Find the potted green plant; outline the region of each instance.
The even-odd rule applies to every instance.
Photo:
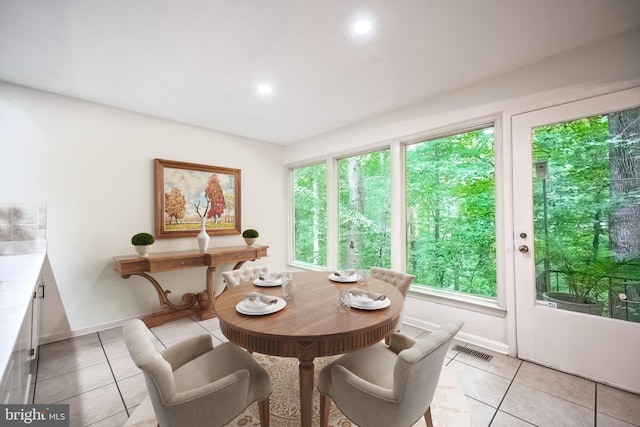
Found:
[[[138,233],[132,236],[131,241],[140,257],[148,257],[151,247],[155,241],[154,237],[151,234],[144,232]]]
[[[259,234],[257,230],[253,229],[247,229],[243,231],[242,236],[249,247],[253,246],[257,237],[259,237]]]
[[[586,250],[558,252],[552,257],[551,270],[557,272],[561,278],[564,286],[569,292],[543,292],[543,300],[556,303],[558,308],[597,315],[601,315],[605,306],[601,300],[603,296],[609,289],[609,282],[628,262],[624,260],[618,260],[610,253],[604,250],[598,250],[595,254]]]

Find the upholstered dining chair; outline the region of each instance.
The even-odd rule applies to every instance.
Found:
[[[428,427],[433,427],[430,408],[436,389],[446,353],[455,335],[463,327],[463,322],[451,322],[443,325],[438,329],[419,341],[398,333],[392,333],[389,347],[381,342],[370,347],[343,355],[322,369],[319,376],[317,389],[320,393],[320,427],[327,427],[331,402],[332,399],[344,415],[356,425],[370,427],[410,427],[423,416]]]
[[[156,349],[153,335],[142,321],[136,319],[125,322],[123,326],[125,343],[136,366],[142,370],[151,401],[159,427],[184,426],[222,426],[227,424],[253,402],[258,401],[260,422],[263,427],[269,427],[269,400],[272,390],[269,374],[249,353],[229,342],[213,347],[210,334],[203,334],[188,338],[162,351]]]
[[[410,286],[416,276],[380,267],[371,266],[370,271],[370,276],[388,283],[396,287],[402,295],[404,299]]]
[[[258,276],[269,273],[269,266],[265,265],[263,266],[259,266],[240,269],[223,272],[221,274],[226,284],[229,289],[244,281],[251,280],[258,278]]]
[[[409,288],[416,276],[380,267],[371,266],[370,271],[370,276],[388,283],[396,287],[405,299]],[[404,314],[404,310],[401,311],[396,332],[400,332],[400,327],[403,321]],[[389,345],[389,337],[384,341]]]

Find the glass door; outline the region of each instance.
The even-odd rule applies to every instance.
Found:
[[[640,366],[637,362],[640,344],[640,89],[634,89],[519,115],[513,117],[514,203],[514,221],[518,355],[522,358],[640,393]]]

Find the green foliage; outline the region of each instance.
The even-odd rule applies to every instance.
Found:
[[[140,246],[149,245],[153,244],[155,240],[153,236],[153,235],[143,232],[142,233],[138,233],[132,236],[131,241],[131,243],[135,246]]]
[[[390,151],[386,149],[341,159],[338,163],[339,175],[339,258],[340,268],[370,268],[371,266],[390,267],[390,175]]]
[[[244,238],[255,238],[259,237],[259,232],[254,229],[247,229],[243,231],[242,236]]]
[[[406,168],[408,215],[408,271],[417,276],[414,283],[492,298],[496,298],[495,207],[494,154],[492,128],[487,128],[419,143],[407,147]]]
[[[293,173],[294,249],[294,261],[317,266],[326,266],[327,244],[327,180],[326,165],[324,163],[295,169]]]
[[[633,146],[637,141],[626,141],[618,135],[612,135],[608,115],[599,115],[561,123],[538,127],[532,132],[534,160],[547,160],[549,173],[546,179],[534,179],[534,211],[535,257],[539,263],[538,272],[540,278],[544,270],[542,261],[546,260],[549,267],[550,278],[557,273],[559,277],[546,285],[539,293],[550,290],[569,293],[587,299],[598,299],[607,305],[609,287],[615,283],[638,279],[636,270],[631,268],[639,254],[618,254],[613,250],[616,242],[611,233],[611,225],[628,227],[632,236],[640,217],[633,218],[633,206],[638,204],[640,187],[635,178],[625,177],[624,181],[625,193],[613,194],[614,176],[623,173],[620,164],[628,164],[632,175],[635,168],[632,157],[617,164],[613,162],[611,155],[621,143]],[[625,225],[612,223],[611,218],[620,207],[626,208]],[[639,234],[624,243],[632,246],[633,239],[640,239]],[[637,123],[627,123],[627,128],[638,127]]]

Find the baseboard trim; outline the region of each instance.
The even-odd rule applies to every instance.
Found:
[[[478,347],[496,352],[501,354],[508,355],[509,353],[507,344],[492,340],[487,339],[476,335],[467,333],[461,331],[456,335],[455,339]],[[408,316],[404,316],[403,323],[427,331],[433,331],[437,329],[439,325],[416,318]]]
[[[40,335],[39,340],[39,345],[42,345],[64,340],[89,334],[120,326],[129,319],[141,319],[153,313],[148,313],[146,314],[133,316],[91,326],[91,327],[79,329]]]

